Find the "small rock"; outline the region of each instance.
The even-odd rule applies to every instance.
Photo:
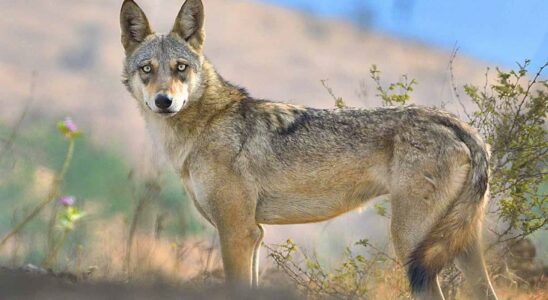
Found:
[[[20,268],[20,270],[27,273],[38,274],[48,274],[48,272],[46,269],[36,266],[32,264],[28,264]]]

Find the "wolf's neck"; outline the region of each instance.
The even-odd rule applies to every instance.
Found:
[[[163,147],[170,159],[177,169],[181,167],[186,156],[191,150],[196,140],[200,138],[200,134],[209,126],[214,118],[220,116],[223,112],[239,102],[247,98],[248,94],[244,90],[237,87],[224,80],[216,71],[209,61],[205,60],[203,66],[203,76],[200,84],[197,88],[197,98],[189,103],[189,107],[185,108],[182,112],[172,118],[166,119],[160,119],[155,114],[150,114],[150,120],[147,122],[153,136],[154,142]]]
[[[203,74],[196,92],[194,92],[196,98],[191,100],[188,107],[175,117],[167,120],[174,127],[178,127],[178,134],[187,137],[195,136],[199,135],[200,131],[206,128],[213,118],[220,115],[224,111],[241,101],[249,97],[246,91],[226,81],[217,73],[215,69],[209,61],[205,60],[203,64]]]
[[[203,64],[203,74],[202,84],[203,92],[200,103],[205,104],[209,106],[216,105],[223,107],[232,102],[241,101],[249,96],[245,90],[234,85],[225,80],[218,73],[212,64],[206,59]]]

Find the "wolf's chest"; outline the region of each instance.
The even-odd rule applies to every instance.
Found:
[[[180,172],[189,148],[183,136],[163,120],[159,120],[155,118],[147,121],[147,127],[153,143],[157,151],[163,153],[178,173]]]

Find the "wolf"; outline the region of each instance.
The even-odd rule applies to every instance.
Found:
[[[227,282],[255,287],[258,283],[258,252],[264,233],[262,224],[292,224],[324,221],[362,206],[370,199],[384,195],[390,198],[392,210],[391,235],[396,255],[405,264],[412,292],[417,299],[445,299],[436,278],[442,268],[455,261],[470,285],[476,299],[496,299],[482,256],[480,234],[484,208],[488,200],[489,154],[486,145],[475,130],[454,116],[432,108],[413,106],[366,109],[315,109],[291,104],[252,98],[245,90],[223,79],[204,55],[204,8],[201,0],[188,0],[182,5],[169,34],[153,33],[144,11],[132,0],[124,0],[120,13],[121,39],[126,54],[122,81],[136,100],[154,141],[166,155],[180,177],[184,188],[198,210],[218,231]]]

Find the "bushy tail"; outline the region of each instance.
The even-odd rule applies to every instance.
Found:
[[[450,128],[461,141],[469,148],[471,159],[469,173],[459,194],[449,206],[447,212],[438,221],[431,231],[412,253],[408,260],[408,276],[414,294],[423,291],[436,279],[436,275],[441,271],[443,267],[452,262],[457,255],[466,249],[470,242],[478,238],[480,224],[483,214],[483,209],[488,198],[488,184],[489,170],[488,166],[489,154],[486,145],[475,131],[454,118],[443,116],[434,116],[437,122]]]

